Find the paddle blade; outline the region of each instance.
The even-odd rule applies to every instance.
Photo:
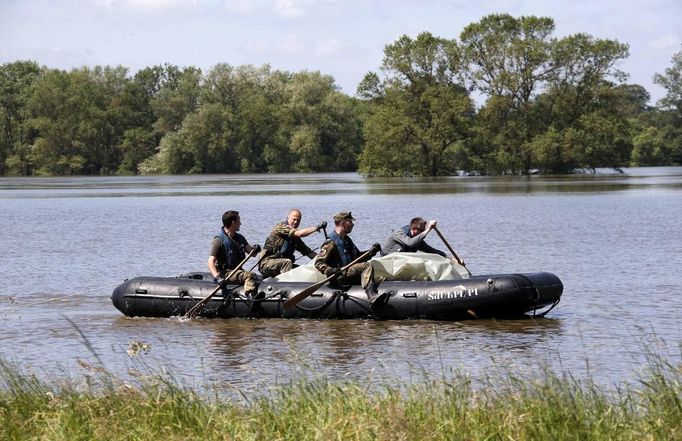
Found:
[[[322,281],[310,286],[292,297],[288,299],[284,302],[284,308],[286,309],[294,306],[312,294],[325,284],[327,283],[329,279],[326,279]]]
[[[186,313],[183,317],[183,319],[191,319],[197,316],[203,307],[222,287],[225,281],[225,278],[210,294],[196,304],[189,310]]]

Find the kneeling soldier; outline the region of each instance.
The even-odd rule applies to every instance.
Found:
[[[337,280],[343,284],[360,284],[365,289],[370,305],[380,298],[374,278],[373,267],[368,260],[382,249],[376,242],[371,249],[371,253],[362,261],[354,264],[344,271],[340,270],[364,253],[359,251],[348,234],[353,230],[354,222],[351,212],[341,212],[334,215],[335,231],[329,234],[329,239],[323,244],[315,264],[316,269],[326,276],[337,275]]]

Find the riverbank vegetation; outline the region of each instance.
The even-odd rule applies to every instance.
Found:
[[[521,173],[566,173],[574,170],[635,165],[669,165],[682,163],[682,50],[673,57],[672,66],[653,80],[668,91],[657,107],[649,107],[649,93],[640,85],[627,83],[627,74],[617,67],[628,55],[628,44],[583,34],[554,37],[555,21],[546,17],[517,17],[495,13],[465,27],[458,38],[442,38],[425,31],[414,38],[404,36],[386,46],[379,72],[369,72],[359,85],[354,98],[339,91],[333,77],[316,72],[290,72],[261,67],[217,64],[206,73],[197,68],[160,65],[145,68],[132,75],[122,66],[84,67],[67,71],[41,66],[29,60],[0,65],[0,175],[69,175],[306,172],[356,171],[369,176],[427,176],[450,175],[462,171],[484,174]]]
[[[76,382],[48,384],[31,375],[19,374],[16,368],[3,364],[0,374],[0,439],[96,440],[219,439],[267,440],[277,439],[448,440],[508,439],[677,440],[682,437],[682,387],[680,367],[655,358],[637,384],[620,386],[606,392],[591,382],[581,382],[568,375],[558,376],[547,372],[539,379],[525,379],[510,374],[506,379],[476,385],[464,375],[413,385],[365,385],[354,382],[335,383],[321,379],[300,381],[274,390],[271,394],[237,401],[216,394],[209,397],[160,378],[148,378],[136,386],[113,379],[105,373],[89,374],[83,385]]]

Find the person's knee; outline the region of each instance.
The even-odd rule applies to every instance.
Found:
[[[254,277],[245,279],[244,284],[244,288],[245,292],[250,293],[256,291],[257,287],[255,278],[255,274]]]

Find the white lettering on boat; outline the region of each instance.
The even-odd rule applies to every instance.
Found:
[[[435,291],[429,292],[427,296],[427,300],[444,300],[477,296],[478,296],[478,288],[466,288],[461,285],[458,286],[454,287],[454,289],[445,291]]]

